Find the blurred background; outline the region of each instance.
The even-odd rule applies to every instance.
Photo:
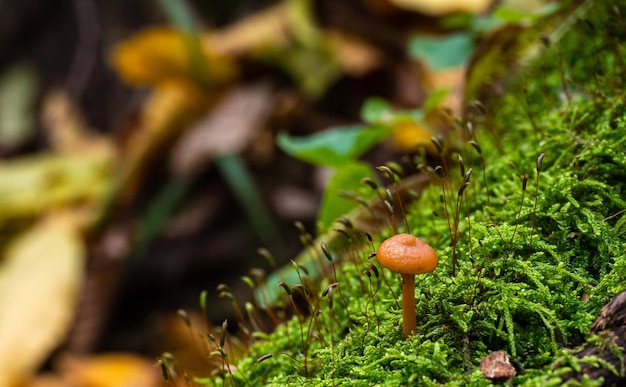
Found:
[[[199,295],[206,289],[208,320],[217,325],[234,313],[228,297],[218,297],[217,285],[226,284],[235,297],[249,300],[252,291],[241,278],[279,267],[300,252],[302,229],[314,236],[321,231],[318,216],[330,169],[297,160],[275,144],[278,133],[304,138],[332,127],[345,127],[363,122],[362,105],[375,96],[394,108],[417,112],[434,90],[448,90],[437,102],[451,116],[461,114],[462,100],[468,96],[465,81],[478,53],[491,49],[506,60],[515,49],[513,42],[544,5],[539,2],[388,0],[228,0],[109,0],[0,0],[0,241],[0,372],[8,385],[119,385],[137,376],[137,385],[154,385],[161,379],[153,360],[164,351],[181,352],[191,345],[179,308],[198,321]],[[389,136],[359,157],[374,166],[396,159],[449,128],[440,117],[412,118],[393,124]],[[498,94],[497,76],[482,76],[480,86],[472,84],[471,97]],[[504,70],[493,67],[486,72],[497,75]],[[430,37],[453,37],[439,43]],[[486,84],[491,94],[481,92]]]

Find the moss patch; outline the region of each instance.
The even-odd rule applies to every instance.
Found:
[[[471,134],[460,128],[455,135],[468,144],[456,151],[462,156],[465,171],[444,164],[445,180],[429,171],[433,184],[407,214],[411,233],[427,241],[439,253],[440,263],[434,275],[423,275],[416,278],[417,336],[403,339],[399,305],[400,277],[384,270],[369,256],[373,247],[352,251],[335,266],[336,274],[314,285],[301,276],[303,286],[287,284],[293,293],[305,289],[303,312],[251,346],[247,357],[238,361],[235,372],[205,382],[209,384],[393,386],[402,385],[490,385],[477,368],[481,358],[496,350],[504,350],[525,371],[513,379],[513,384],[536,385],[560,384],[558,377],[570,368],[549,369],[554,360],[569,356],[567,350],[584,342],[587,330],[602,306],[626,287],[625,219],[626,199],[626,120],[623,94],[624,27],[615,15],[626,14],[626,8],[596,6],[587,9],[583,19],[572,20],[568,33],[506,86],[508,92],[484,114],[468,116],[475,129]],[[390,231],[375,237],[375,243],[390,235]],[[354,231],[353,238],[365,238]]]

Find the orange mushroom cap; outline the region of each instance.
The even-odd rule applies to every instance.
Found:
[[[397,234],[382,242],[377,251],[376,256],[379,263],[390,270],[403,274],[421,274],[431,272],[435,269],[438,263],[438,255],[432,247],[419,238],[408,234]]]

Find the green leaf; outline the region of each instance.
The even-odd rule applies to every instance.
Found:
[[[484,34],[494,30],[505,24],[503,20],[497,18],[491,13],[484,15],[475,15],[464,13],[454,13],[442,18],[440,22],[441,27],[446,30],[463,30],[470,31],[474,33]]]
[[[19,146],[34,135],[36,115],[34,111],[38,88],[38,82],[36,72],[30,67],[23,64],[19,64],[11,67],[2,74],[0,78],[0,118],[0,142],[3,146],[12,147]]]
[[[318,227],[321,231],[327,231],[332,225],[335,220],[346,214],[359,205],[355,200],[348,198],[345,194],[357,196],[366,200],[374,194],[374,191],[364,186],[361,182],[362,179],[367,177],[375,181],[377,179],[371,166],[367,163],[355,162],[344,165],[337,169],[325,188],[324,195],[317,219]]]
[[[502,20],[496,17],[492,14],[487,14],[489,15],[475,16],[474,17],[470,28],[472,32],[483,34],[487,34],[501,27],[507,23]]]
[[[423,105],[421,109],[403,110],[394,110],[387,101],[381,98],[375,97],[370,98],[365,101],[361,110],[361,116],[362,120],[371,125],[381,125],[379,126],[394,125],[400,121],[409,120],[420,122],[424,120],[424,115],[430,112],[439,105],[442,100],[449,94],[449,89],[438,89],[431,92]]]
[[[433,91],[429,94],[426,100],[423,104],[422,109],[425,115],[429,113],[440,105],[440,104],[450,92],[450,90],[446,88],[441,88]]]
[[[506,22],[517,23],[521,22],[528,21],[532,18],[532,15],[525,12],[519,11],[511,8],[503,7],[498,7],[493,14],[496,18]]]
[[[494,17],[505,22],[512,23],[534,22],[539,18],[547,16],[557,12],[560,8],[559,3],[552,3],[544,6],[526,10],[520,10],[501,6],[496,8],[493,14]]]
[[[392,118],[392,110],[388,102],[381,98],[375,97],[371,97],[366,100],[363,105],[361,111],[361,117],[364,122],[371,124],[378,124],[382,123],[387,122]]]
[[[362,125],[349,126],[333,128],[307,137],[292,137],[285,133],[279,133],[277,140],[279,147],[288,154],[303,161],[316,165],[338,167],[355,160],[391,133],[391,129],[387,127],[369,127]]]
[[[287,73],[300,90],[304,93],[307,98],[313,100],[323,97],[329,88],[333,84],[344,74],[338,59],[327,38],[320,29],[316,20],[314,2],[313,0],[292,0],[287,2],[283,8],[285,20],[291,42],[287,45],[282,44],[266,46],[256,52],[253,56],[273,66],[277,66]],[[267,22],[273,23],[273,19],[268,18]]]
[[[160,5],[172,24],[174,24],[180,31],[190,35],[197,34],[197,27],[192,14],[186,3],[180,0],[159,0]]]
[[[409,43],[409,53],[412,58],[423,60],[433,70],[440,70],[448,68],[461,66],[467,63],[472,53],[474,46],[473,38],[467,33],[462,32],[439,37],[414,36]]]
[[[342,75],[341,70],[331,51],[321,43],[315,46],[304,46],[298,45],[286,48],[276,47],[273,49],[267,49],[261,54],[261,58],[270,63],[278,66],[285,70],[306,96],[312,99],[320,98],[337,79]]]

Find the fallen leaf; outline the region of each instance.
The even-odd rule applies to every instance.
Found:
[[[446,108],[458,116],[462,114],[466,69],[475,47],[474,38],[466,32],[459,32],[442,36],[430,36],[416,35],[412,37],[409,43],[409,50],[411,57],[425,64],[424,77],[423,81],[428,92],[439,90],[448,91],[443,100],[438,103],[439,107]]]
[[[364,40],[336,29],[329,29],[323,33],[336,59],[344,72],[355,77],[361,76],[379,67],[383,61],[383,54],[373,46]]]
[[[145,387],[151,387],[160,385],[161,378],[160,369],[150,362],[136,355],[128,353],[109,353],[86,357],[67,357],[62,360],[60,368],[61,374],[67,385],[73,386],[96,387],[115,387],[122,386]]]
[[[67,213],[55,213],[42,220],[13,240],[7,249],[0,268],[0,376],[0,386],[10,386],[29,376],[65,337],[71,325],[82,279],[85,251],[75,219]]]
[[[20,386],[29,387],[67,387],[67,383],[63,381],[60,377],[54,374],[50,373],[45,374],[37,375],[23,382]]]
[[[461,116],[464,102],[464,94],[467,69],[463,66],[438,71],[431,73],[428,80],[428,89],[433,91],[438,90],[445,90],[448,92],[439,104],[439,107],[448,109],[456,116]]]
[[[201,120],[185,133],[172,151],[171,160],[172,169],[179,175],[188,175],[194,172],[217,156],[224,154],[240,153],[248,146],[254,137],[255,132],[266,122],[272,107],[272,87],[268,84],[263,83],[238,87],[228,92],[224,98]]]
[[[127,84],[136,86],[147,85],[155,85],[170,80],[188,81],[194,78],[194,58],[186,41],[185,35],[175,29],[166,27],[151,27],[139,32],[115,47],[110,58],[118,73]],[[210,74],[206,74],[210,84],[223,84],[231,81],[237,72],[234,62],[225,55],[217,54],[205,45],[203,54]]]
[[[222,368],[221,358],[207,355],[216,349],[216,342],[209,340],[209,333],[219,338],[221,334],[214,328],[207,325],[207,321],[198,311],[190,310],[186,313],[191,326],[186,325],[181,316],[176,313],[171,313],[159,315],[161,334],[156,342],[157,350],[172,353],[175,357],[176,361],[171,364],[175,372],[178,365],[184,366],[184,371],[196,377],[208,377]],[[230,340],[226,340],[226,344],[229,355],[236,355],[231,352],[235,349],[229,344]]]
[[[35,156],[13,159],[0,164],[0,221],[0,227],[8,220],[23,219],[29,219],[52,209],[67,206],[96,209],[101,204],[110,187],[112,169],[108,160],[71,155],[60,155],[48,153],[43,153]]]
[[[90,130],[86,125],[77,108],[64,92],[50,92],[43,101],[42,125],[52,150],[28,156],[13,158],[0,163],[0,227],[7,227],[7,221],[16,220],[31,220],[43,213],[61,207],[80,208],[86,210],[84,221],[88,222],[98,215],[111,188],[112,178],[118,156],[111,140]]]
[[[434,153],[435,149],[430,139],[437,134],[436,126],[431,123],[435,110],[439,108],[447,93],[441,89],[432,93],[427,99],[421,109],[417,110],[402,111],[394,109],[387,101],[376,97],[369,98],[363,105],[361,112],[361,116],[363,120],[371,125],[379,125],[391,127],[392,132],[392,143],[396,149],[402,152],[412,152],[421,146],[425,146],[429,152]]]
[[[223,29],[210,32],[203,40],[205,47],[215,53],[237,56],[246,56],[279,68],[286,72],[303,92],[312,99],[322,95],[332,83],[342,75],[341,65],[350,66],[355,71],[359,71],[356,66],[367,67],[363,60],[370,61],[371,51],[366,52],[363,44],[352,49],[353,54],[358,51],[359,56],[351,59],[346,57],[340,58],[336,56],[339,45],[347,46],[347,39],[327,34],[316,24],[312,0],[287,0],[242,19],[234,24]]]
[[[437,132],[425,123],[414,120],[402,120],[397,122],[393,126],[393,143],[395,148],[403,152],[414,152],[419,146],[424,146],[432,153],[434,153],[433,146],[431,139],[435,134]]]
[[[429,69],[433,71],[437,71],[466,65],[475,47],[474,38],[468,33],[462,32],[448,34],[443,36],[426,36],[419,34],[414,35],[410,40],[408,46],[408,50],[411,57],[425,62]]]
[[[204,92],[190,83],[172,80],[156,86],[142,107],[138,129],[131,134],[126,142],[121,162],[122,168],[119,175],[118,187],[119,187],[118,199],[120,203],[127,203],[134,195],[142,179],[142,173],[146,171],[146,167],[153,158],[179,136],[182,131],[198,120],[213,103],[215,98]]]
[[[72,103],[68,95],[61,91],[54,91],[47,94],[43,100],[42,115],[42,125],[52,150],[60,154],[77,155],[101,159],[107,163],[114,161],[115,157],[115,150],[110,139],[91,130],[87,126],[76,105]]]
[[[203,38],[203,43],[208,49],[220,54],[236,56],[246,55],[263,49],[267,47],[285,47],[292,43],[290,12],[289,11],[289,2],[284,1],[269,7],[244,18],[233,24],[222,29],[211,32]]]
[[[35,131],[35,123],[33,111],[38,89],[38,83],[37,76],[32,68],[23,64],[19,64],[11,67],[3,73],[0,79],[0,118],[0,147],[11,149],[17,147],[32,137]]]

